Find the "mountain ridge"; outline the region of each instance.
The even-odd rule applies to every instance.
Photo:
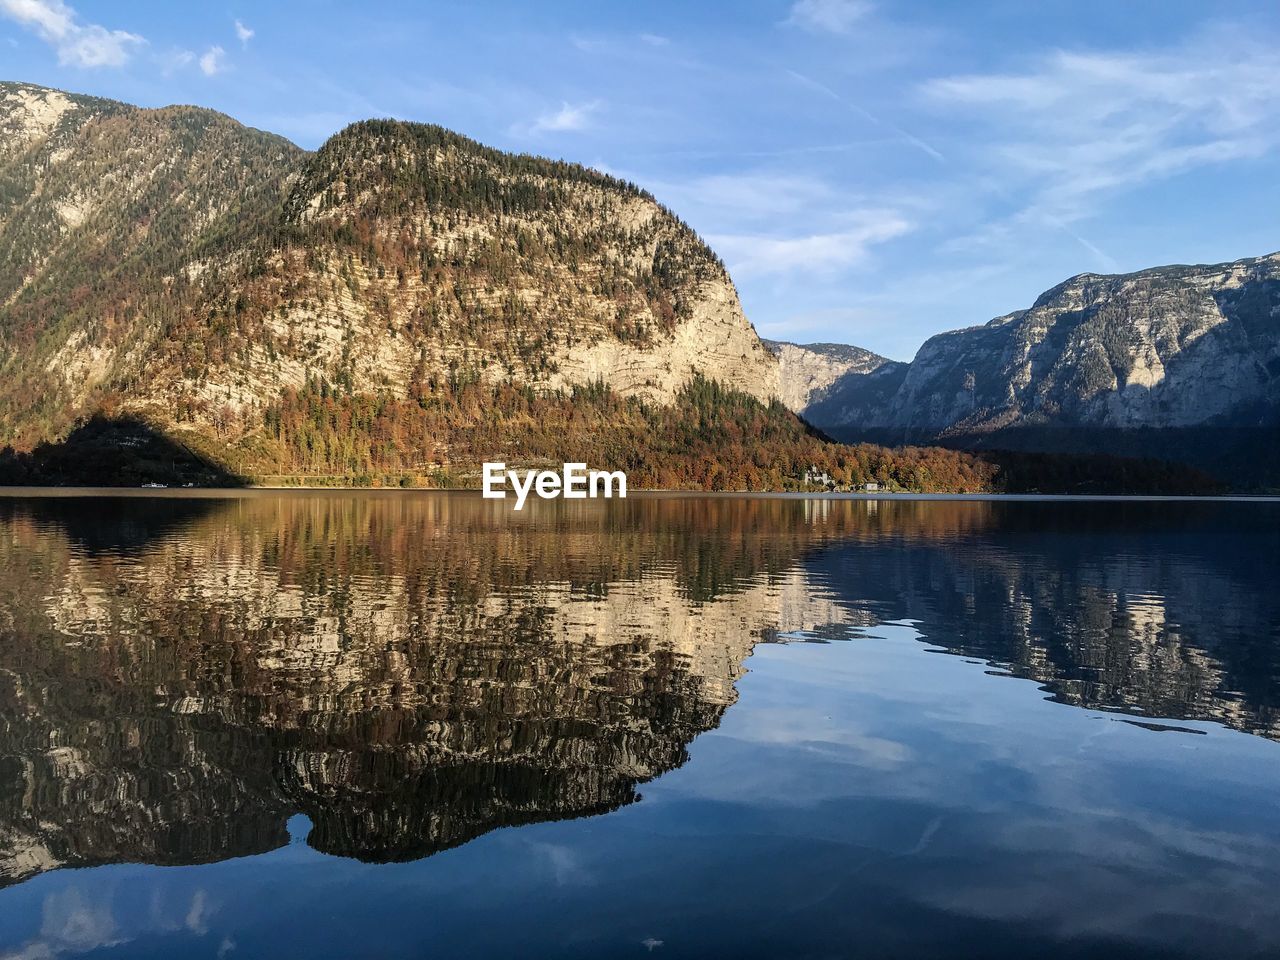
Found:
[[[483,460],[501,458],[515,466],[579,459],[630,472],[636,486],[714,489],[802,489],[814,472],[841,482],[973,491],[992,488],[998,467],[965,454],[842,446],[820,436],[777,402],[777,364],[747,320],[723,264],[686,224],[634,185],[575,164],[499,151],[437,126],[378,119],[351,124],[312,153],[203,107],[142,108],[11,82],[0,88],[0,248],[25,252],[4,259],[0,290],[0,474],[9,483],[181,482],[441,486],[465,485]]]
[[[997,317],[985,324],[940,333],[926,340],[910,363],[895,371],[896,383],[852,376],[833,382],[822,395],[790,407],[839,439],[873,439],[879,442],[943,443],[968,448],[1005,448],[1077,453],[1134,452],[1236,471],[1256,444],[1268,442],[1280,421],[1280,252],[1216,264],[1165,265],[1125,274],[1078,274],[1042,293],[1030,307]],[[1207,447],[1201,439],[1187,448],[1190,436],[1217,429],[1225,433]],[[1255,464],[1249,471],[1258,480],[1280,463],[1260,472]]]

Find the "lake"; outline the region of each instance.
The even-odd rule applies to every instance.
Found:
[[[522,512],[463,493],[253,492],[182,496],[0,496],[0,957],[1238,957],[1280,954],[1280,502],[835,499],[640,495],[624,501],[531,501]]]

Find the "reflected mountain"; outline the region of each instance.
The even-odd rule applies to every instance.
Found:
[[[263,852],[287,843],[287,819],[303,812],[314,825],[307,843],[326,853],[380,862],[424,857],[503,826],[598,814],[635,802],[641,784],[686,762],[691,740],[720,723],[754,643],[784,638],[850,636],[851,628],[912,617],[929,644],[1038,680],[1060,701],[1169,719],[1210,719],[1280,737],[1276,712],[1280,603],[1271,587],[1280,562],[1278,510],[1267,504],[1102,504],[796,500],[697,497],[639,498],[609,504],[540,502],[518,515],[502,504],[458,494],[352,495],[258,493],[199,499],[0,500],[0,881],[11,883],[59,866],[125,862],[191,864]]]
[[[114,552],[136,550],[187,527],[218,507],[218,500],[199,497],[117,496],[64,496],[0,497],[0,524],[11,526],[20,521],[65,534],[73,546],[91,555]]]
[[[1056,702],[1154,717],[1213,721],[1280,740],[1280,593],[1273,588],[1280,574],[1280,502],[1047,501],[966,504],[983,519],[960,535],[882,537],[883,530],[813,552],[804,563],[816,591],[837,595],[859,625],[904,617],[915,619],[927,642],[948,653],[979,659],[1017,676],[1038,681]]]
[[[607,515],[549,505],[518,520],[495,504],[467,496],[343,497],[302,495],[201,501],[207,512],[136,551],[87,549],[78,533],[86,501],[71,503],[62,531],[48,521],[51,501],[5,511],[0,548],[0,876],[11,882],[54,867],[123,861],[194,863],[266,851],[285,843],[287,817],[303,811],[315,825],[308,843],[325,852],[375,861],[416,859],[506,825],[602,813],[636,800],[636,785],[685,762],[687,743],[719,722],[749,650],[765,629],[810,627],[837,615],[832,606],[805,597],[803,579],[789,569],[816,530],[787,520],[797,505],[765,501],[635,501]]]

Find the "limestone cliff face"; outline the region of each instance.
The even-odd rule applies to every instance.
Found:
[[[779,358],[780,399],[794,412],[822,428],[861,422],[868,417],[878,415],[880,408],[900,385],[908,365],[890,360],[858,347],[832,343],[798,344],[766,340],[769,349]]]
[[[832,381],[821,398],[798,408],[815,425],[844,438],[923,441],[946,438],[965,443],[1010,444],[1048,450],[1101,451],[1184,459],[1186,431],[1240,431],[1236,442],[1225,436],[1211,455],[1194,462],[1211,467],[1222,458],[1244,456],[1262,434],[1280,426],[1280,253],[1218,265],[1164,267],[1118,276],[1079,275],[1044,293],[1030,309],[1010,313],[985,325],[941,334],[926,341],[910,364],[882,365],[869,375],[854,373]],[[795,403],[802,399],[810,375],[784,362],[785,389]],[[1143,430],[1150,445],[1135,450],[1128,440],[1134,430]]]
[[[584,349],[562,351],[557,361],[557,374],[547,382],[554,386],[603,380],[625,395],[638,395],[668,403],[678,389],[697,373],[767,402],[781,390],[779,368],[745,318],[735,289],[727,277],[698,286],[687,317],[679,321],[668,333],[646,348],[603,337]]]
[[[794,412],[801,413],[812,404],[824,398],[834,385],[848,375],[869,375],[892,361],[859,347],[830,343],[797,344],[792,342],[766,340],[765,345],[778,358],[781,389],[778,398]]]
[[[356,359],[358,385],[407,387],[416,368],[439,374],[462,367],[494,382],[514,377],[536,386],[552,388],[602,380],[621,393],[664,403],[696,372],[767,400],[778,391],[776,365],[743,315],[737,294],[722,264],[689,228],[640,189],[581,166],[501,153],[439,128],[406,123],[372,122],[355,125],[336,136],[306,163],[286,205],[286,220],[298,233],[310,263],[279,270],[286,281],[315,290],[324,320],[367,325],[365,341],[374,351],[363,370]],[[292,323],[314,321],[315,302],[299,310],[295,292],[273,328],[281,333]],[[348,287],[338,309],[326,308],[326,290],[339,282]],[[350,234],[369,238],[353,264]],[[341,363],[340,344],[330,339],[330,362]],[[317,270],[317,251],[326,256]]]
[[[696,374],[767,400],[778,393],[777,362],[755,335],[723,265],[687,226],[638,187],[580,166],[494,150],[439,127],[386,121],[355,123],[312,154],[211,111],[186,106],[147,110],[28,85],[0,84],[0,442],[23,447],[66,431],[70,423],[102,406],[145,413],[153,421],[181,419],[186,430],[233,441],[261,427],[260,413],[286,388],[321,379],[355,393],[404,397],[413,385],[429,381],[512,383],[543,391],[602,380],[620,394],[665,404]]]
[[[996,319],[985,326],[932,337],[919,351],[898,393],[882,412],[882,425],[936,431],[984,431],[1017,425],[1177,428],[1203,424],[1256,425],[1280,412],[1280,258],[1279,254],[1212,266],[1163,267],[1122,276],[1080,275],[1043,294],[1032,308]]]

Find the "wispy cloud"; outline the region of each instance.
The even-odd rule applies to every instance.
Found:
[[[86,68],[121,66],[128,62],[134,50],[146,42],[141,36],[121,30],[112,30],[97,24],[81,24],[77,12],[61,0],[0,0],[0,14],[31,30],[56,51],[60,64]]]
[[[199,67],[206,76],[213,76],[225,70],[225,51],[221,46],[213,45],[199,58]]]
[[[1280,145],[1280,56],[1272,47],[1208,37],[1182,48],[1153,53],[1053,51],[1022,72],[952,76],[931,81],[922,88],[927,99],[955,116],[958,111],[972,117],[986,172],[1006,189],[1025,191],[1029,197],[1018,217],[1061,227],[1091,215],[1101,197],[1204,166],[1260,157]]]
[[[160,66],[162,75],[169,76],[175,72],[191,65],[196,59],[195,53],[189,49],[175,48],[165,53],[156,55],[155,60]]]
[[[945,156],[928,142],[893,123],[882,119],[865,108],[826,85],[805,74],[789,69],[786,74],[800,84],[829,99],[841,104],[848,109],[874,125],[888,131],[901,141],[925,153],[939,162],[946,162]]]
[[[46,894],[42,904],[42,920],[38,935],[16,951],[4,954],[5,960],[51,960],[61,956],[82,954],[100,948],[117,947],[133,939],[122,934],[109,902],[85,896],[80,890],[72,887]]]
[[[863,0],[796,0],[785,23],[813,31],[842,34],[849,32],[856,23],[864,18],[872,10],[872,4]]]
[[[848,204],[850,198],[835,191],[830,184],[814,176],[771,170],[760,170],[733,173],[713,174],[682,180],[648,182],[660,198],[678,210],[711,212],[719,223],[729,220],[739,223],[764,220],[775,222],[779,217],[806,216],[828,209],[840,200]]]
[[[706,242],[724,258],[736,280],[749,282],[766,278],[772,286],[780,288],[818,276],[830,279],[844,270],[862,265],[869,259],[875,246],[914,230],[913,199],[907,195],[873,199],[842,187],[820,176],[767,166],[759,169],[664,181],[627,172],[618,174],[648,186],[661,201],[682,212],[695,227],[702,226]]]
[[[236,35],[242,46],[247,46],[248,42],[255,36],[255,31],[247,26],[239,19],[234,19],[234,28]]]
[[[672,82],[686,82],[693,77],[704,78],[714,70],[702,56],[694,54],[692,48],[669,36],[653,32],[609,32],[593,34],[570,34],[566,41],[577,51],[599,61],[607,61],[608,72],[625,81],[622,88],[638,83],[648,91],[642,99],[648,112],[673,111],[652,95],[654,91]],[[687,75],[684,81],[674,81],[681,73]],[[626,70],[622,70],[622,63],[631,65]],[[695,89],[686,88],[686,92],[693,93]]]
[[[830,273],[859,265],[867,259],[871,248],[906,233],[912,229],[912,223],[893,210],[865,210],[849,215],[847,227],[835,231],[794,236],[744,234],[712,235],[706,239],[722,255],[735,275],[752,276],[804,273]]]
[[[594,115],[602,108],[602,103],[596,100],[577,104],[562,102],[560,109],[539,115],[526,129],[533,134],[552,132],[572,132],[584,130],[590,126]]]
[[[571,45],[581,52],[592,54],[596,54],[608,52],[616,46],[615,42],[604,37],[575,35],[570,38]]]

